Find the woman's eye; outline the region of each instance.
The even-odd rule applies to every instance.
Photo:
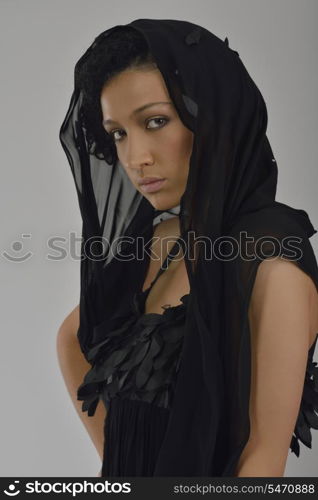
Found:
[[[122,131],[118,130],[114,130],[116,131],[112,131],[110,134],[114,140],[116,142],[117,142],[121,140],[121,136],[120,135],[118,139],[117,137],[116,139],[115,134]]]
[[[157,129],[162,127],[169,121],[167,118],[161,117],[155,117],[157,118],[152,118],[148,120],[147,125],[152,122],[155,123],[155,126],[147,126],[147,129]],[[120,134],[124,131],[120,129],[116,129],[118,130],[111,131],[110,134],[114,141],[115,142],[119,142],[121,141],[123,136]],[[117,137],[116,134],[119,134]]]
[[[148,125],[151,122],[158,122],[156,123],[161,122],[159,121],[164,122],[158,125],[160,126],[150,127],[151,128],[159,128],[166,124],[169,121],[165,118],[161,117],[155,117],[157,118],[153,118],[148,121]]]

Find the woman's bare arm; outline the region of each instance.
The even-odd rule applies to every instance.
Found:
[[[75,408],[96,448],[101,460],[103,460],[104,436],[104,423],[107,413],[104,405],[101,400],[96,409],[94,416],[88,416],[86,412],[82,412],[82,401],[77,401],[77,392],[78,386],[82,383],[84,376],[91,367],[82,354],[77,337],[77,333],[79,325],[79,306],[76,306],[65,319],[58,330],[56,346],[59,364],[66,386]]]
[[[300,406],[309,349],[314,337],[313,322],[311,318],[311,297],[314,285],[310,277],[306,274],[293,262],[277,259],[262,262],[258,270],[253,290],[249,312],[249,318],[251,334],[252,365],[251,382],[250,415],[251,430],[249,439],[239,460],[237,471],[237,477],[260,476],[274,477],[279,476],[283,478],[291,440]]]

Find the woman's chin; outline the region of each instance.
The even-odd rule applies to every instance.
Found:
[[[147,197],[147,198],[151,205],[157,210],[170,210],[180,204],[180,200],[175,200],[171,201],[160,199],[160,197],[148,196]]]

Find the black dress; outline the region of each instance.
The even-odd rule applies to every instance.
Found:
[[[189,294],[184,295],[180,298],[181,304],[174,306],[162,306],[164,313],[144,313],[146,299],[154,284],[169,264],[178,247],[179,237],[151,284],[146,290],[135,293],[131,301],[127,303],[126,311],[113,319],[112,326],[105,339],[91,349],[90,356],[94,363],[78,390],[78,400],[84,400],[83,410],[94,404],[97,396],[102,400],[107,410],[104,429],[104,452],[102,468],[102,476],[152,476],[159,450],[165,433],[172,402],[181,353],[186,306]]]
[[[78,390],[78,400],[84,400],[82,409],[92,416],[100,398],[108,411],[104,426],[104,449],[101,476],[152,476],[160,448],[167,428],[169,413],[172,407],[175,387],[178,372],[184,332],[185,315],[189,294],[180,297],[181,304],[174,306],[163,306],[164,313],[144,313],[146,299],[152,287],[164,270],[177,250],[179,238],[168,255],[148,289],[134,293],[131,301],[125,304],[121,313],[113,318],[104,339],[88,351],[93,364]],[[318,429],[318,418],[313,414],[312,407],[317,405],[318,373],[317,363],[312,360],[318,338],[318,334],[314,343],[309,351],[301,404],[290,447],[295,454],[299,455],[299,436],[306,446],[311,447],[310,425],[314,428]]]

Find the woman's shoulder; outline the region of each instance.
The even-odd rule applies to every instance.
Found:
[[[174,244],[180,233],[180,225],[179,218],[176,216],[162,221],[155,225],[153,235],[152,250],[156,256],[160,256],[160,259],[165,258],[165,257],[171,249]]]
[[[174,216],[163,220],[158,223],[154,226],[154,236],[165,237],[169,237],[169,236],[173,237],[180,234],[180,223],[179,218],[178,216]]]
[[[296,262],[286,259],[277,258],[273,259],[266,259],[260,264],[253,289],[250,307],[253,313],[264,316],[264,309],[271,304],[271,317],[274,318],[274,310],[278,311],[276,316],[281,317],[280,311],[285,307],[289,317],[298,311],[299,318],[302,314],[302,322],[304,329],[308,323],[309,345],[312,345],[318,331],[318,293],[314,282],[311,277],[298,266]]]

